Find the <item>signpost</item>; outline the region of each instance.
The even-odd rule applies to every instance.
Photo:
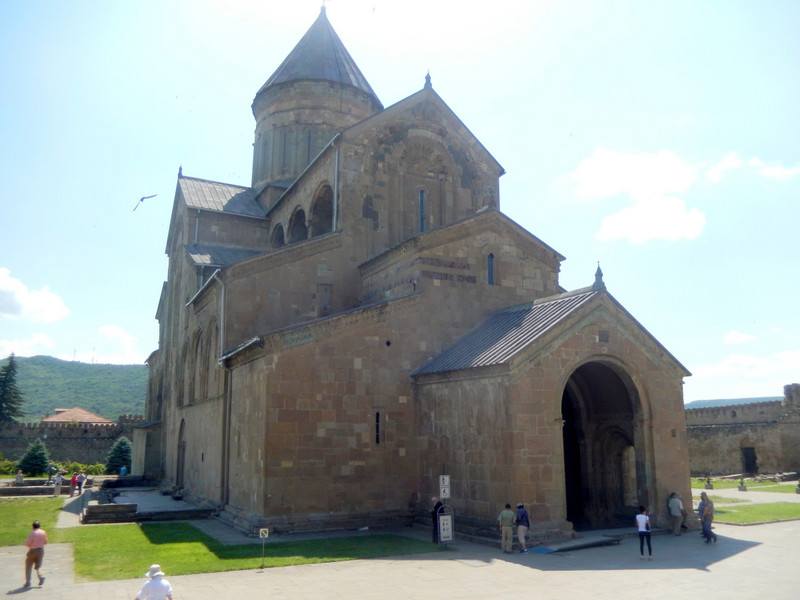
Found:
[[[262,540],[262,559],[261,568],[263,569],[265,565],[264,562],[265,550],[265,546],[266,540],[269,535],[269,528],[259,528],[259,536]]]
[[[441,499],[450,499],[450,475],[439,475],[439,481],[440,493],[439,495]]]
[[[453,517],[452,513],[446,513],[442,512],[439,516],[439,539],[440,543],[445,542],[453,542]]]
[[[452,510],[446,506],[442,506],[437,516],[438,520],[439,542],[440,543],[453,541],[453,517]],[[444,500],[450,498],[450,476],[444,474],[439,476],[440,499]]]

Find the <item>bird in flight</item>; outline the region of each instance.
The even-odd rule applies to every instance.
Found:
[[[157,194],[153,194],[153,195],[146,196],[139,199],[134,208],[133,211],[135,211],[138,207],[144,200],[152,198],[156,196],[157,196]]]

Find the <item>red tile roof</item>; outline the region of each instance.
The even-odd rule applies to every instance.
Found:
[[[75,422],[85,424],[112,424],[113,422],[87,410],[79,407],[75,407],[70,409],[59,408],[55,409],[56,414],[42,419],[42,422],[51,423],[68,423]]]

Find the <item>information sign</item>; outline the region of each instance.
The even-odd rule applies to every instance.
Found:
[[[439,480],[440,492],[439,497],[443,499],[450,499],[450,475],[440,475]]]
[[[452,514],[439,514],[439,542],[449,542],[453,541],[453,525]]]

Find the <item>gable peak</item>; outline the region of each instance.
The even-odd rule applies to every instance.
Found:
[[[600,267],[599,260],[597,269],[595,273],[595,280],[593,285],[591,289],[598,292],[602,291],[606,291],[606,286],[603,280],[603,273]]]

